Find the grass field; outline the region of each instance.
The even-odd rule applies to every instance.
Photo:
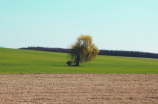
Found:
[[[143,73],[158,74],[158,59],[140,58],[123,57],[107,56],[98,55],[94,61],[90,63],[84,63],[80,64],[80,67],[71,66],[67,66],[66,61],[68,60],[67,58],[67,54],[65,53],[50,52],[36,51],[28,50],[12,49],[0,48],[0,73],[124,73],[122,74],[127,73],[138,74]]]

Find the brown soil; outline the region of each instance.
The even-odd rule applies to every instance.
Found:
[[[0,74],[0,104],[158,104],[158,74]]]

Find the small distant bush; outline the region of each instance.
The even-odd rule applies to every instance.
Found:
[[[67,65],[71,66],[72,62],[73,61],[67,61],[66,64],[69,64]]]

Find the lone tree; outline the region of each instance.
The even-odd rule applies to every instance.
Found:
[[[71,49],[69,51],[69,56],[72,61],[72,62],[76,63],[76,66],[79,66],[79,63],[82,62],[86,62],[90,61],[89,62],[95,59],[96,56],[99,52],[99,50],[96,45],[92,43],[92,37],[88,35],[80,35],[82,36],[78,37],[77,42],[71,46]]]

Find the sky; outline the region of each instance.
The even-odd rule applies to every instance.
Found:
[[[86,35],[92,36],[93,42],[99,49],[114,50],[139,51],[143,52],[147,52],[158,53],[158,0],[0,0],[0,45],[9,48],[18,48],[31,46],[52,47],[65,48],[69,48],[77,39],[81,34]]]

